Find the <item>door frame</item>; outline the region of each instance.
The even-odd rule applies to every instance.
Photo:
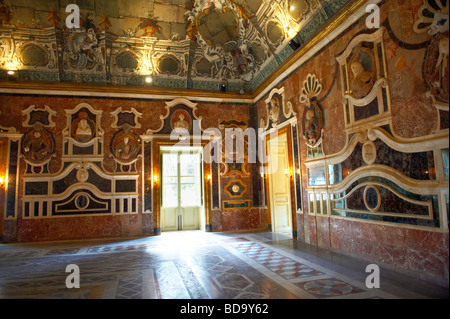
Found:
[[[295,176],[293,156],[292,134],[291,133],[293,124],[289,123],[278,130],[277,137],[286,133],[287,141],[288,164],[289,184],[289,188],[291,216],[291,229],[293,238],[297,238],[297,231],[296,208]],[[268,174],[264,174],[264,180],[265,188],[267,191],[266,200],[267,198],[268,224],[268,230],[273,231],[272,215],[272,211],[270,199],[273,191],[270,186],[269,178]],[[269,142],[271,138],[271,135],[269,131],[265,137],[265,150],[266,156],[271,156],[268,154],[269,148]]]
[[[176,147],[169,146],[169,147],[160,148],[160,167],[165,165],[163,159],[165,154],[177,154],[177,186],[178,190],[177,217],[177,225],[178,231],[182,231],[183,223],[183,217],[180,221],[180,209],[184,208],[180,204],[181,187],[180,164],[180,155],[182,155],[186,152],[200,156],[200,174],[199,178],[201,195],[200,193],[200,202],[198,220],[199,230],[205,229],[204,220],[201,215],[204,209],[205,204],[204,199],[204,180],[202,180],[201,176],[204,176],[203,169],[203,152],[201,147],[190,146]],[[160,183],[162,189],[164,182],[164,177],[160,173]],[[163,211],[163,207],[161,205],[161,211]],[[161,198],[162,204],[164,204],[162,199],[162,195]],[[162,228],[161,226],[161,231],[163,231]]]
[[[155,235],[161,235],[161,186],[161,176],[160,172],[161,162],[161,148],[164,147],[180,146],[191,147],[200,147],[204,148],[210,141],[206,140],[198,141],[197,145],[191,145],[191,143],[181,144],[179,140],[172,140],[164,138],[165,139],[153,139],[152,146],[152,174],[151,178],[153,193],[153,226]],[[203,151],[202,154],[203,176],[202,185],[203,183],[203,206],[204,216],[200,216],[200,220],[204,222],[204,231],[210,232],[212,230],[211,207],[211,163],[206,163],[203,159]],[[188,141],[193,139],[192,135]]]
[[[8,159],[9,155],[9,142],[8,138],[0,137],[0,176],[2,179],[0,186],[0,241],[4,240],[3,239],[4,226],[4,222],[6,215],[6,202],[7,204],[6,195],[8,174],[8,163],[9,163]]]

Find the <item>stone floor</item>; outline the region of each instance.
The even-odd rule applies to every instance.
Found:
[[[367,261],[315,248],[298,242],[284,235],[267,232],[257,233],[207,233],[198,231],[164,233],[160,236],[126,240],[69,241],[65,242],[16,244],[0,244],[0,299],[12,298],[17,299],[29,298],[34,299],[339,299],[448,299],[448,288],[433,285],[403,274],[381,267],[380,289],[370,289],[365,286]],[[80,274],[80,288],[66,288],[66,280],[71,273],[65,269],[70,264],[78,265]]]

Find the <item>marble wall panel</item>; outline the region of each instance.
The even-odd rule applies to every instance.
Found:
[[[95,110],[102,110],[100,126],[104,133],[103,161],[101,164],[107,173],[113,173],[117,169],[109,146],[117,130],[113,128],[115,119],[111,114],[121,107],[123,111],[129,111],[133,108],[143,116],[138,121],[143,125],[139,128],[133,128],[136,134],[141,135],[146,134],[147,130],[158,130],[161,125],[160,115],[165,116],[167,111],[165,101],[159,100],[106,99],[96,98],[45,96],[22,96],[0,95],[0,102],[2,113],[9,116],[0,118],[0,125],[7,127],[15,127],[18,132],[25,132],[27,128],[22,127],[23,117],[21,111],[35,104],[38,110],[46,105],[57,112],[53,119],[56,125],[48,129],[55,137],[55,146],[54,155],[49,164],[49,174],[56,174],[63,168],[62,157],[63,153],[62,132],[67,125],[66,110],[72,109],[81,103],[89,103]],[[142,193],[151,194],[151,190],[146,183],[143,188],[140,178],[137,184],[139,196],[137,203],[138,209],[138,215],[102,216],[85,216],[79,217],[35,219],[25,219],[22,213],[22,202],[19,198],[17,220],[13,221],[6,232],[6,226],[2,227],[9,241],[30,241],[104,237],[127,237],[153,234],[153,208],[150,201],[143,201]],[[251,176],[243,178],[232,176],[240,179],[247,189],[243,197],[249,204],[247,209],[233,213],[227,210],[222,218],[224,225],[216,225],[215,229],[259,229],[267,227],[267,221],[262,223],[261,218],[268,218],[257,209],[253,211],[252,206],[253,183]],[[244,104],[232,104],[198,103],[196,115],[202,118],[202,128],[218,128],[220,119],[244,121],[248,123],[249,119],[249,107]],[[223,191],[224,180],[220,180],[223,185],[215,188],[216,193],[214,198],[230,199]],[[142,159],[138,159],[136,163],[137,174],[142,174]],[[21,160],[19,170],[21,175],[25,175],[26,165]],[[110,191],[110,185],[98,185],[99,190]],[[24,194],[24,183],[19,183],[18,194]],[[150,170],[152,161],[144,161],[145,170]],[[61,193],[77,179],[73,179],[59,191]],[[145,156],[151,148],[146,147]],[[143,178],[150,178],[148,174]],[[220,201],[219,208],[223,207]]]
[[[229,210],[212,210],[212,231],[227,231],[250,230],[267,230],[267,218],[268,214],[267,209],[261,208],[249,208],[251,209]]]
[[[380,263],[386,264],[398,269],[408,270],[421,275],[425,279],[433,279],[437,280],[448,279],[449,243],[449,237],[448,233],[436,231],[432,232],[425,230],[406,228],[402,228],[391,225],[384,225],[364,223],[355,221],[333,218],[330,221],[330,238],[331,248],[353,254],[363,256]],[[327,231],[321,230],[324,237],[327,235]]]
[[[308,205],[304,205],[303,214],[297,214],[297,231],[299,240],[322,247],[329,247],[378,260],[399,268],[422,272],[431,276],[448,278],[448,230],[442,232],[411,227],[384,226],[366,222],[357,222],[341,219],[310,215]],[[383,41],[386,56],[388,80],[392,115],[390,133],[405,138],[414,138],[432,134],[438,125],[438,114],[428,93],[423,74],[423,68],[427,45],[431,38],[426,32],[419,34],[413,29],[424,0],[393,0],[380,3],[381,22],[385,30]],[[352,39],[359,34],[375,32],[367,28],[363,18],[343,31],[326,46],[313,54],[311,58],[283,80],[275,84],[277,89],[284,87],[286,100],[291,102],[297,114],[303,114],[305,106],[299,102],[301,85],[309,74],[314,74],[320,81],[323,88],[318,98],[323,108],[324,118],[323,149],[326,155],[336,154],[344,149],[347,139],[344,122],[342,91],[336,57],[342,54]],[[303,202],[307,204],[307,173],[304,163],[307,158],[307,149],[305,143],[300,138],[299,143],[301,162]],[[402,160],[396,164],[405,174],[415,178],[414,172],[425,169],[414,167],[416,160],[409,156],[406,162]],[[258,118],[266,119],[265,104],[268,93],[257,102]],[[440,128],[448,128],[448,112],[441,112],[444,116]],[[384,159],[377,164],[392,166],[389,161],[394,159],[380,154]],[[298,129],[302,131],[303,119],[298,116]],[[435,244],[432,254],[424,247]],[[422,176],[417,179],[429,179]],[[350,161],[358,160],[350,157]]]

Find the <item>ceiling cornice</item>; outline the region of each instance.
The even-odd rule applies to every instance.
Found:
[[[365,6],[374,3],[378,3],[382,0],[356,0],[344,7],[340,13],[329,22],[312,38],[307,42],[290,57],[252,93],[245,93],[208,91],[181,89],[183,90],[151,87],[134,87],[87,84],[59,83],[29,82],[0,81],[0,93],[9,94],[42,95],[100,97],[159,100],[166,100],[184,97],[190,100],[215,103],[237,103],[250,104],[258,102],[265,95],[293,72],[338,35],[365,14]]]

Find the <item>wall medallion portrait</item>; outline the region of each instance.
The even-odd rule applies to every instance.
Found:
[[[179,109],[174,111],[172,115],[170,120],[171,128],[174,130],[184,129],[188,131],[189,132],[191,128],[192,121],[190,116],[188,112],[183,109]]]
[[[39,123],[34,124],[32,129],[25,134],[22,141],[22,153],[26,161],[32,164],[43,164],[49,160],[54,152],[55,147],[55,143],[52,134],[45,129],[42,124],[38,122]]]
[[[386,28],[381,26],[377,31],[369,33],[361,33],[353,38],[349,43],[341,55],[336,57],[340,66],[341,86],[343,97],[343,112],[345,123],[345,128],[347,132],[355,132],[361,129],[367,129],[368,126],[373,127],[383,125],[391,116],[390,90],[388,80],[388,69],[386,61],[386,56],[384,48],[384,36]]]
[[[112,140],[111,147],[111,151],[115,158],[120,162],[125,163],[129,163],[135,160],[139,153],[139,136],[135,133],[128,129],[123,129],[125,130],[118,131],[115,135]]]
[[[375,65],[373,55],[370,49],[362,47],[355,48],[353,55],[350,60],[349,67],[350,65],[350,72],[349,76],[350,84],[350,93],[353,97],[357,99],[361,99],[367,96],[371,91],[373,87],[377,77]]]
[[[269,108],[269,121],[270,119],[272,121],[272,125],[273,127],[277,125],[279,121],[279,117],[281,108],[280,107],[280,101],[278,97],[279,96],[274,95],[270,101]]]
[[[90,118],[86,112],[80,112],[77,117],[73,122],[71,127],[72,129],[72,137],[76,139],[77,141],[82,142],[86,142],[90,140],[95,136],[96,132],[96,126],[94,121]]]

